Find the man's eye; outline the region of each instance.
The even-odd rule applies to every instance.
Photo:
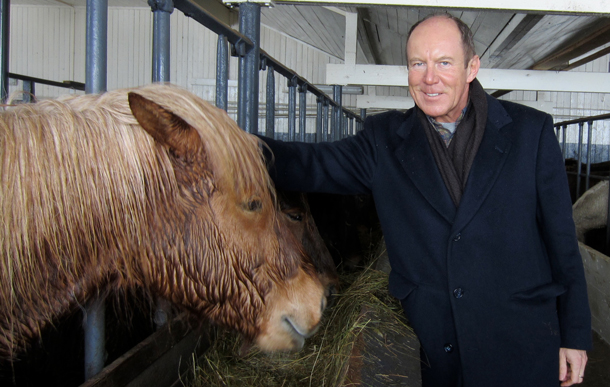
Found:
[[[450,62],[444,61],[439,63],[443,66],[449,66],[450,64]]]

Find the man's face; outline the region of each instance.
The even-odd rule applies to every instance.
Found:
[[[468,100],[469,83],[476,77],[480,64],[478,56],[474,56],[465,68],[465,57],[459,29],[454,21],[443,17],[434,17],[421,23],[412,33],[407,44],[409,90],[417,106],[439,122],[455,122],[459,117]]]

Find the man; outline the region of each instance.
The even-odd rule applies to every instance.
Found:
[[[583,381],[587,351],[591,346],[590,316],[584,274],[574,229],[563,161],[549,115],[514,103],[497,100],[486,94],[476,79],[481,62],[474,52],[472,34],[463,22],[448,15],[435,15],[413,26],[407,41],[409,90],[417,106],[404,113],[393,111],[369,117],[362,132],[340,142],[316,144],[286,143],[265,139],[275,156],[275,181],[280,188],[291,190],[373,194],[386,241],[391,266],[390,291],[401,303],[420,341],[423,386],[455,387],[549,386],[569,386]]]

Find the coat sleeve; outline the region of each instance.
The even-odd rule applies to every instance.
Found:
[[[558,312],[560,327],[562,347],[578,349],[588,349],[592,348],[591,323],[591,317],[588,300],[586,283],[572,216],[572,209],[563,159],[559,145],[553,130],[552,117],[546,117],[539,142],[536,169],[536,175],[538,212],[537,216],[551,267],[554,281],[561,284],[566,288],[566,292],[558,297]]]
[[[374,129],[373,117],[369,117],[365,121],[364,129],[357,134],[342,140],[333,142],[315,143],[285,142],[261,136],[258,137],[268,146],[266,154],[269,165],[269,171],[277,187],[282,190],[305,192],[320,192],[342,194],[357,194],[370,193],[372,182],[375,172],[377,156]]]

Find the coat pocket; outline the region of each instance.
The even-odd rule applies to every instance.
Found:
[[[408,280],[399,274],[392,270],[389,276],[389,293],[393,296],[400,300],[404,299],[419,286]]]
[[[545,301],[550,299],[555,298],[565,293],[567,290],[566,286],[554,282],[541,285],[522,291],[515,293],[511,296],[511,300],[515,300],[530,303],[536,303]]]

